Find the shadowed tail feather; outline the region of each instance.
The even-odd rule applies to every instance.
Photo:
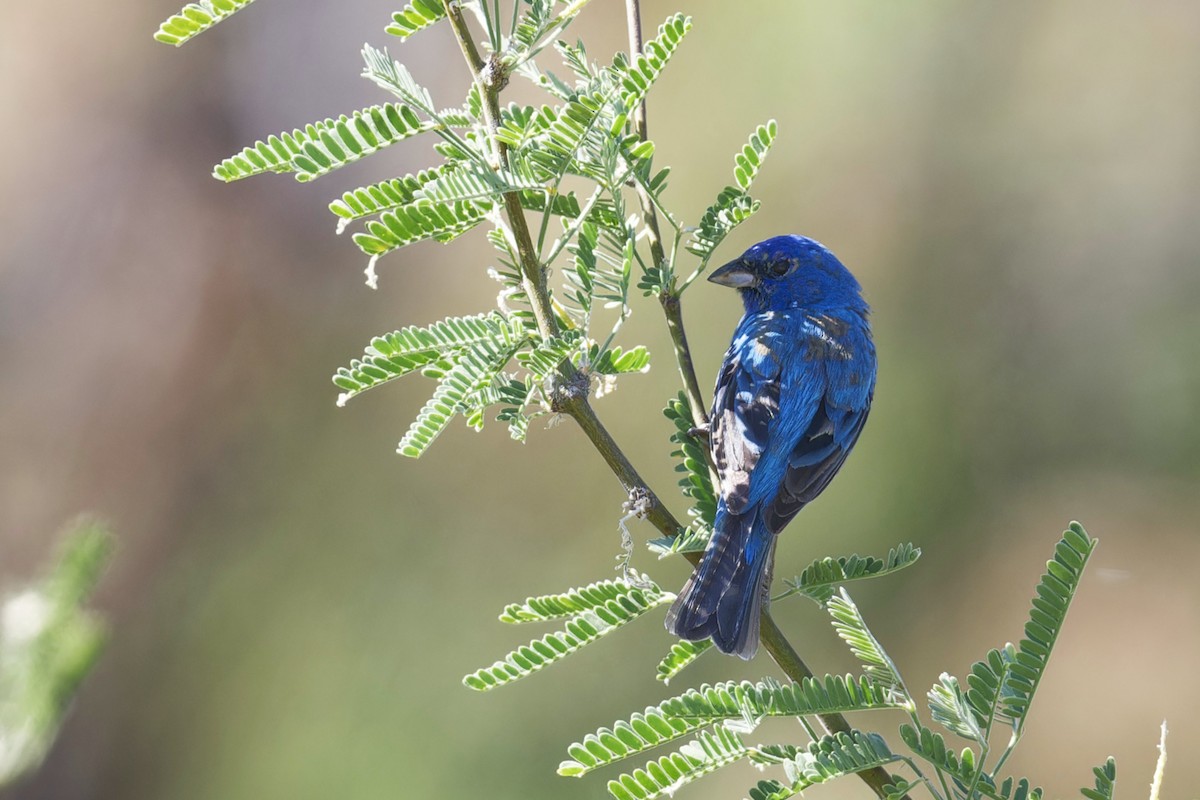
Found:
[[[718,514],[714,533],[701,562],[669,610],[666,620],[667,630],[682,639],[696,641],[710,638],[719,650],[748,660],[757,652],[759,638],[759,619],[770,581],[771,565],[774,555],[774,535],[763,525],[754,511],[741,515],[730,514],[722,508]]]

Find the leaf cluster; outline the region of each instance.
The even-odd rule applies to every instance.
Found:
[[[488,274],[501,285],[495,309],[401,329],[372,339],[362,355],[334,374],[341,406],[362,392],[417,372],[435,383],[431,396],[397,446],[402,455],[419,457],[459,415],[477,431],[491,412],[521,441],[534,418],[561,410],[565,397],[607,394],[619,376],[648,370],[651,355],[644,346],[619,343],[637,289],[670,308],[701,274],[726,236],[761,207],[749,192],[778,134],[774,120],[756,127],[734,158],[732,180],[692,225],[684,224],[667,206],[670,168],[655,163],[657,149],[630,122],[685,41],[693,21],[682,13],[669,16],[639,52],[596,64],[581,43],[561,39],[588,0],[516,0],[506,24],[498,2],[413,0],[393,14],[385,31],[403,41],[437,24],[451,24],[473,73],[456,105],[444,105],[383,48],[363,47],[364,76],[391,96],[388,101],[259,140],[216,165],[213,175],[227,182],[272,172],[311,182],[409,139],[431,140],[436,162],[427,168],[344,191],[329,204],[338,226],[367,258],[366,283],[377,286],[379,259],[415,242],[446,242],[482,227],[496,254]],[[651,800],[741,760],[783,771],[747,790],[753,800],[781,800],[846,774],[870,773],[878,795],[899,800],[919,786],[939,800],[1039,800],[1041,792],[1026,779],[1001,774],[1020,736],[1095,541],[1072,522],[1042,576],[1020,642],[991,650],[972,666],[965,683],[945,673],[928,694],[931,721],[969,744],[958,751],[922,721],[901,673],[844,587],[912,566],[921,550],[905,543],[881,558],[855,555],[814,560],[775,600],[802,594],[821,606],[859,664],[860,674],[707,685],[678,694],[570,745],[559,774],[577,776],[687,738],[677,748],[609,781],[608,792],[618,800]],[[553,622],[559,626],[463,678],[465,686],[484,692],[537,673],[672,601],[673,595],[631,569],[624,577],[509,604],[499,618],[510,624]],[[718,506],[704,444],[692,426],[700,419],[694,377],[664,411],[690,524],[659,524],[668,537],[649,542],[653,552],[694,556],[706,547]],[[200,0],[164,22],[155,38],[178,46],[248,6],[251,0]],[[909,753],[894,752],[881,734],[848,727],[841,715],[897,709],[909,717],[898,733]],[[711,648],[711,642],[675,642],[656,669],[665,684]],[[762,718],[795,717],[804,742],[746,744]],[[513,78],[523,78],[545,93],[545,103],[501,105],[500,90]],[[1111,759],[1095,771],[1095,787],[1082,790],[1088,800],[1111,800],[1115,769]],[[538,57],[551,47],[567,71],[557,75]],[[818,737],[811,717],[836,720],[833,734]],[[462,10],[472,11],[485,36],[476,42]],[[993,746],[999,729],[1008,734],[1006,745]]]

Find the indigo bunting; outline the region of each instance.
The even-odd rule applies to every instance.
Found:
[[[719,482],[714,529],[702,560],[668,612],[666,627],[674,636],[695,641],[711,638],[717,649],[749,660],[756,652],[759,639],[759,618],[769,596],[776,537],[786,524],[830,483],[859,437],[872,401],[876,376],[876,356],[859,283],[834,255],[816,240],[787,234],[762,241],[708,277],[711,282],[738,289],[745,307],[717,380],[710,422],[709,443]]]

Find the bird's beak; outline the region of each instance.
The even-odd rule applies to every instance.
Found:
[[[740,261],[734,261],[721,267],[708,276],[708,280],[719,285],[740,289],[753,288],[759,284],[759,278]]]

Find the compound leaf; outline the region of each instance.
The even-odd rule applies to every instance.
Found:
[[[208,30],[251,4],[254,0],[198,0],[198,2],[188,3],[180,11],[163,22],[154,36],[157,41],[178,47],[198,35]]]

